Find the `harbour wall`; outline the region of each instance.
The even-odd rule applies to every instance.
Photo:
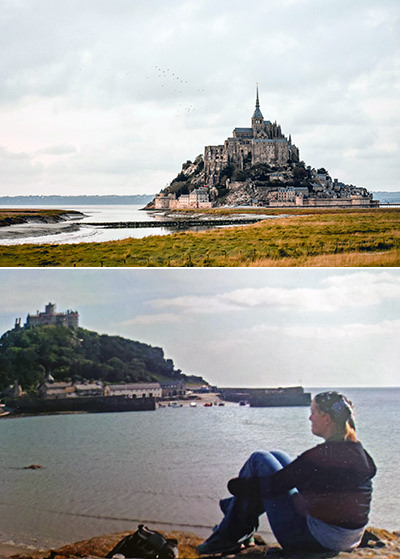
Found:
[[[21,397],[6,401],[7,407],[12,409],[14,413],[50,413],[73,412],[90,412],[94,413],[107,412],[138,411],[152,411],[156,409],[156,401],[154,397],[132,398],[121,396],[107,396],[103,397],[76,397],[47,399],[37,398],[29,398]]]

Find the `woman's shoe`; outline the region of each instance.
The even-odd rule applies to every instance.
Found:
[[[197,547],[197,552],[201,555],[208,555],[226,553],[236,551],[241,549],[242,544],[238,542],[229,541],[223,538],[218,532],[214,532],[208,539]]]

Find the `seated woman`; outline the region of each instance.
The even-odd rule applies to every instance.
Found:
[[[356,438],[352,404],[345,396],[333,391],[316,394],[311,404],[311,429],[313,434],[323,438],[325,442],[304,452],[293,461],[281,451],[254,452],[243,466],[238,477],[229,481],[228,488],[233,497],[222,500],[220,504],[224,517],[208,539],[196,548],[200,554],[214,554],[237,550],[248,540],[258,527],[259,516],[266,511],[273,534],[284,550],[319,551],[349,551],[360,543],[368,519],[372,490],[371,480],[376,472],[375,463]]]

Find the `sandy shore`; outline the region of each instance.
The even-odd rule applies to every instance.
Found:
[[[80,227],[80,224],[74,223],[73,224],[63,221],[65,222],[53,223],[33,223],[7,226],[0,228],[0,243],[6,244],[7,241],[17,239],[25,239],[28,237],[38,237],[79,231]]]
[[[26,548],[19,546],[7,544],[0,543],[0,559],[8,558],[14,555],[19,554],[24,554],[28,552],[30,552],[33,550],[30,548]]]

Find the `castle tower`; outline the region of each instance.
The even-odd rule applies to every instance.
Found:
[[[256,90],[256,103],[255,110],[252,117],[252,128],[255,130],[259,130],[263,128],[264,123],[264,119],[260,109],[259,96],[258,88],[258,84],[257,83]]]
[[[45,307],[45,314],[49,315],[53,315],[55,312],[56,305],[51,303],[48,303]]]

